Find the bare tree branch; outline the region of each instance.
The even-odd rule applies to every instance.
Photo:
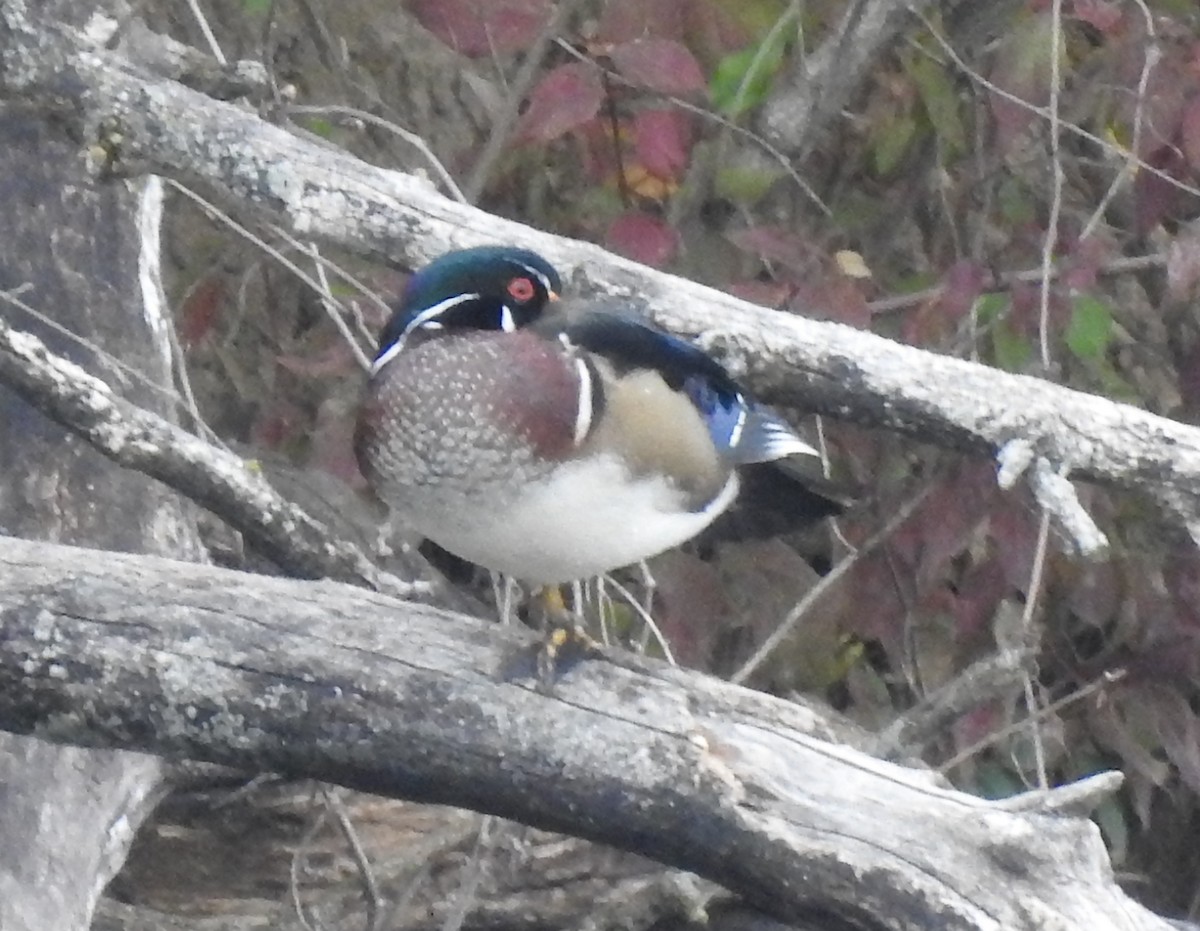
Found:
[[[302,139],[244,110],[138,72],[116,51],[108,51],[55,24],[32,25],[18,0],[0,3],[4,69],[0,74],[0,93],[53,108],[88,138],[119,153],[118,169],[160,172],[210,187],[227,203],[254,204],[299,235],[333,242],[414,265],[452,248],[506,239],[539,250],[566,272],[574,294],[611,294],[645,302],[648,314],[667,327],[698,339],[768,396],[815,410],[902,430],[948,446],[994,452],[1013,440],[1023,440],[1056,473],[1092,479],[1151,494],[1198,539],[1200,535],[1200,431],[1137,409],[1045,382],[926,352],[846,327],[766,310],[715,290],[616,257],[595,246],[567,240],[447,200],[418,178],[380,169]]]
[[[848,105],[878,57],[879,51],[894,40],[909,17],[909,6],[933,6],[928,0],[915,4],[908,0],[855,0],[848,4],[833,33],[811,54],[798,54],[790,73],[776,85],[763,107],[758,122],[760,131],[769,142],[799,160],[811,152],[831,123]]]
[[[0,321],[0,380],[19,391],[28,402],[87,439],[93,446],[118,463],[157,478],[223,517],[282,567],[304,578],[329,577],[400,595],[411,595],[429,588],[418,583],[404,582],[376,568],[353,543],[332,539],[329,529],[280,495],[241,459],[209,444],[152,413],[119,397],[103,382],[72,363],[49,352],[41,341]]]
[[[553,695],[537,689],[529,637],[342,585],[266,578],[182,563],[0,538],[0,727],[53,740],[132,749],[315,778],[386,795],[464,806],[633,850],[717,881],[786,922],[822,910],[892,929],[1164,928],[1167,924],[1125,898],[1116,886],[1097,829],[1089,821],[1040,813],[1095,804],[1114,789],[1115,775],[1029,798],[1019,810],[955,792],[930,773],[902,768],[823,741],[839,732],[811,710],[652,661],[606,655],[564,671]]]

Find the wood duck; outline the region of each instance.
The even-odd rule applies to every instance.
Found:
[[[730,507],[739,493],[739,468],[816,454],[780,417],[752,400],[712,357],[625,309],[605,303],[576,306],[559,299],[560,275],[538,254],[513,247],[489,246],[447,253],[412,276],[383,332],[358,421],[354,446],[365,477],[402,523],[459,557],[531,583],[552,584],[590,577],[640,561],[697,536]],[[812,520],[839,510],[839,504],[786,479],[799,496],[802,518]],[[775,500],[776,510],[788,510],[789,501]],[[769,481],[771,496],[782,487]]]

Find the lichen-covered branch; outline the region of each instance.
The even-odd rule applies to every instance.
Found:
[[[0,320],[0,381],[16,390],[29,403],[78,434],[115,462],[160,480],[223,517],[277,564],[301,577],[338,579],[399,595],[414,595],[428,587],[400,580],[376,568],[353,543],[334,539],[327,527],[311,518],[302,508],[283,498],[241,458],[211,445],[154,414],[116,395],[106,383],[49,351],[39,339]]]
[[[887,929],[939,928],[1020,931],[1058,927],[1154,929],[1167,926],[1119,892],[1096,827],[1084,818],[1055,816],[1057,792],[1019,812],[951,790],[929,772],[907,769],[825,741],[835,730],[809,709],[658,663],[615,654],[563,669],[552,695],[537,687],[529,635],[337,584],[266,578],[189,564],[0,538],[0,727],[57,741],[124,748],[321,779],[381,794],[468,807],[618,846],[705,875],[786,921],[814,909],[861,917]],[[1072,807],[1098,794],[1086,786],[1065,789]]]

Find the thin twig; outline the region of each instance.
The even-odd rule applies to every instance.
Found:
[[[825,217],[831,218],[833,213],[816,192],[799,174],[787,156],[755,132],[740,126],[718,113],[672,95],[657,95],[671,104],[728,130],[734,134],[747,139],[760,148],[776,161],[788,176]],[[560,39],[557,44],[574,58],[588,64],[606,74],[610,80],[625,86],[647,90],[606,68]]]
[[[490,846],[490,835],[494,826],[500,826],[504,823],[489,814],[480,817],[477,837],[469,860],[464,869],[465,875],[458,889],[454,894],[453,904],[442,923],[440,931],[461,931],[470,908],[477,898],[479,886],[484,875],[484,861]]]
[[[314,916],[310,918],[300,898],[300,874],[306,860],[309,848],[328,818],[328,808],[315,809],[310,824],[293,852],[289,869],[289,896],[298,921],[309,931],[323,931],[324,925]]]
[[[197,0],[186,0],[196,20],[213,57],[223,66],[229,64]]]
[[[1022,109],[1026,110],[1043,119],[1050,120],[1049,108],[1036,105],[990,81],[974,69],[962,58],[929,18],[920,10],[910,6],[909,11],[919,19],[934,39],[967,77],[990,92]],[[1069,121],[1061,123],[1061,129],[1098,147],[1101,151],[1125,159],[1130,154],[1119,146]],[[1164,170],[1133,154],[1132,156],[1138,169],[1153,175],[1182,192],[1200,197],[1200,188],[1174,177]]]
[[[627,587],[622,584],[611,575],[607,574],[597,579],[601,592],[608,583],[616,588],[632,609],[641,619],[651,633],[663,652],[663,658],[671,665],[678,665],[674,657],[666,638],[648,611],[640,604]]]
[[[351,350],[363,372],[371,369],[371,362],[354,336],[344,318],[343,307],[334,299],[329,284],[324,263],[322,262],[319,247],[314,243],[309,243],[309,250],[313,258],[320,289],[318,293],[324,310]]]
[[[868,309],[873,315],[908,309],[938,298],[946,289],[946,285],[940,284],[933,287],[910,293],[876,300],[868,303]],[[1150,254],[1141,256],[1123,257],[1111,260],[1098,268],[1097,273],[1103,275],[1113,275],[1140,271],[1166,266],[1167,258],[1166,254]],[[1017,283],[1036,283],[1043,279],[1044,271],[1041,267],[991,276],[983,282],[982,290],[986,292],[1003,290]],[[1062,274],[1061,270],[1051,269],[1051,276],[1055,278]]]
[[[461,203],[468,203],[466,197],[449,172],[421,137],[396,123],[361,109],[343,105],[300,105],[294,104],[287,107],[287,112],[292,115],[309,115],[342,116],[373,125],[397,136],[418,150],[428,163],[450,196]]]
[[[159,383],[125,362],[119,359],[94,342],[74,332],[21,299],[19,295],[33,288],[32,283],[25,283],[11,290],[0,291],[0,300],[22,311],[60,335],[85,348],[92,352],[115,370],[131,378],[144,387],[178,405],[182,403],[182,399],[176,390]]]
[[[738,684],[744,683],[791,633],[799,622],[818,599],[865,557],[881,545],[916,509],[932,492],[936,486],[932,482],[899,508],[882,528],[854,552],[849,555],[816,583],[791,610],[780,624],[755,652],[731,677],[731,681]]]
[[[1043,370],[1049,373],[1051,366],[1050,337],[1051,272],[1059,239],[1058,228],[1062,207],[1064,179],[1060,148],[1060,100],[1061,84],[1062,0],[1051,0],[1051,41],[1049,113],[1049,133],[1052,179],[1052,193],[1049,217],[1043,243],[1041,262],[1042,275],[1039,292],[1039,344]]]
[[[1106,687],[1122,680],[1126,673],[1124,668],[1105,672],[1099,677],[1076,691],[1057,700],[1038,710],[1035,716],[1038,720],[1046,718]],[[1029,718],[1011,723],[1002,728],[983,737],[938,766],[938,772],[945,774],[988,747],[1013,734],[1029,724]]]
[[[327,526],[281,495],[258,473],[240,458],[207,443],[148,410],[144,410],[116,394],[107,383],[48,350],[38,337],[13,328],[0,316],[0,379],[29,403],[88,441],[94,448],[117,463],[157,479],[218,514],[279,565],[300,578],[331,578],[403,597],[431,591],[427,583],[407,583],[376,567],[357,546],[332,534]]]
[[[510,86],[503,106],[493,117],[491,131],[466,183],[464,199],[468,203],[475,204],[483,193],[496,162],[508,141],[517,122],[520,105],[531,89],[551,45],[557,38],[559,32],[582,5],[582,0],[560,0],[544,27],[528,50],[522,63]]]
[[[318,263],[352,288],[386,314],[392,313],[392,307],[386,299],[361,279],[352,274],[342,265],[318,253],[315,258]],[[271,232],[298,252],[308,251],[305,242],[295,237],[284,228],[274,223],[267,225]],[[360,334],[370,342],[374,337],[361,324],[361,316],[352,313],[360,330]],[[347,309],[343,307],[343,312]]]
[[[322,289],[320,283],[283,254],[280,250],[276,248],[208,200],[184,185],[172,179],[167,179],[168,184],[197,204],[205,214],[232,229],[238,234],[270,256],[291,272],[316,293],[321,295]],[[345,312],[338,302],[339,311]]]
[[[366,918],[365,931],[376,931],[384,901],[379,889],[370,861],[361,843],[342,798],[341,790],[335,787],[325,786],[321,790],[326,805],[333,814],[354,858],[363,887],[363,893],[366,904]]]
[[[1032,635],[1033,617],[1042,585],[1049,536],[1050,514],[1048,509],[1042,508],[1032,568],[1020,624],[1024,643],[1033,646],[1034,640]],[[1040,725],[1041,721],[1032,677],[1026,669],[1023,675],[1023,688],[1027,713],[1027,721],[1033,740],[1038,782],[1038,787],[1044,790],[1049,787],[1044,742]]]
[[[903,713],[877,734],[870,748],[871,753],[887,759],[919,755],[927,744],[939,737],[950,724],[980,705],[995,698],[1010,694],[1021,683],[1025,668],[1033,657],[1033,650],[1019,648],[1003,650],[977,661]]]
[[[179,338],[177,328],[173,320],[168,320],[167,330],[172,356],[172,370],[182,396],[185,409],[196,427],[198,434],[202,436],[209,442],[228,451],[228,446],[202,417],[197,400],[194,394],[187,368],[186,355]]]
[[[389,309],[387,303],[364,284],[321,256],[314,245],[298,241],[277,226],[272,225],[272,229],[293,247],[310,255],[317,264],[317,278],[312,277],[278,249],[240,223],[202,196],[174,180],[166,179],[172,187],[192,200],[210,217],[226,225],[270,256],[295,275],[321,298],[324,307],[364,370],[369,369],[370,363],[357,340],[342,319],[347,316],[353,317],[345,304],[334,298],[325,275],[326,266],[333,268],[342,278],[385,309]]]
[[[1135,104],[1132,136],[1128,157],[1082,229],[1080,238],[1085,239],[1090,236],[1106,212],[1109,204],[1128,179],[1136,174],[1136,155],[1140,149],[1144,125],[1144,112],[1149,79],[1162,54],[1157,42],[1154,19],[1143,0],[1134,0],[1143,12],[1149,42],[1139,78]]]

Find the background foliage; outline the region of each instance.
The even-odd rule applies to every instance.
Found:
[[[852,6],[835,0],[424,0],[342,3],[222,0],[209,11],[227,57],[261,57],[273,68],[281,116],[379,163],[439,174],[404,138],[364,116],[391,121],[421,136],[467,197],[489,210],[606,247],[786,311],[820,316],[921,346],[1044,377],[1191,422],[1200,412],[1200,12],[1192,0],[1077,0],[933,5],[909,20],[812,153],[798,160],[759,127],[762,108]],[[1032,628],[1039,659],[1027,693],[985,700],[939,737],[926,756],[962,786],[992,796],[1119,766],[1128,789],[1096,816],[1133,892],[1167,913],[1200,913],[1200,555],[1143,502],[1088,486],[1083,500],[1113,545],[1105,563],[1081,564],[1050,539],[1042,560],[1041,513],[1025,494],[998,492],[992,463],[830,421],[820,428],[834,478],[858,490],[861,503],[826,536],[668,556],[656,563],[656,615],[682,661],[728,673],[738,667],[828,566],[845,558],[907,504],[913,512],[812,608],[797,632],[751,679],[763,688],[820,692],[858,720],[877,726]],[[313,294],[269,257],[180,207],[174,239],[179,324],[202,408],[216,432],[355,483],[347,440],[360,377],[354,355]],[[400,273],[343,262],[384,297],[400,287]],[[332,286],[372,331],[383,312],[347,285]],[[160,25],[202,47],[196,23],[163,4]]]

